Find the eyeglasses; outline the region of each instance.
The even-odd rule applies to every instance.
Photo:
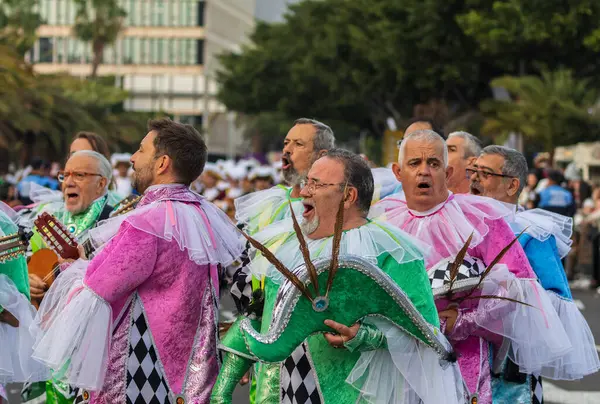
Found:
[[[467,168],[466,171],[468,179],[469,178],[474,174],[476,173],[484,179],[487,179],[493,176],[493,177],[512,178],[516,178],[515,176],[500,174],[495,173],[478,169]]]
[[[311,195],[315,193],[316,190],[322,188],[330,186],[340,186],[346,184],[344,183],[317,183],[312,180],[303,180],[300,184],[301,189],[302,189],[306,188],[307,190]]]
[[[76,171],[69,172],[65,171],[59,171],[57,178],[60,183],[62,183],[70,176],[72,176],[74,181],[77,182],[81,182],[85,180],[87,176],[98,176],[103,177],[101,174],[91,173]]]

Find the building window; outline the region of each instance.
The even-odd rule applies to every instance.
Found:
[[[172,1],[170,4],[170,18],[171,18],[170,22],[170,26],[179,26],[179,15],[180,13],[178,7],[178,1]]]
[[[40,46],[39,61],[41,63],[52,63],[53,49],[53,38],[43,37],[39,41]]]
[[[197,4],[197,18],[196,25],[202,27],[204,26],[204,17],[205,5],[205,1],[198,1]]]
[[[157,43],[158,50],[157,48],[157,53],[159,56],[159,62],[157,63],[164,64],[162,65],[167,64],[165,58],[165,56],[166,40],[161,38],[157,40],[158,45]]]
[[[168,39],[168,64],[171,65],[176,65],[177,63],[177,59],[176,61],[177,56],[177,52],[176,47],[177,44],[175,39]]]
[[[67,39],[66,38],[62,38],[58,37],[60,38],[56,38],[57,58],[57,63],[61,64],[66,63],[67,56],[66,47],[66,43]]]
[[[196,64],[201,65],[203,64],[204,46],[204,40],[200,39],[199,38],[196,42],[197,53],[196,54]]]
[[[137,0],[130,0],[129,3],[129,7],[128,14],[130,18],[129,25],[134,26],[138,25],[138,15],[137,13],[138,11],[136,6]]]

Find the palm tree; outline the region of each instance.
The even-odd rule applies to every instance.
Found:
[[[83,41],[91,44],[93,55],[91,77],[96,78],[98,68],[103,60],[104,49],[115,42],[123,28],[123,21],[127,14],[125,10],[120,7],[117,0],[76,0],[77,8],[75,23],[73,29],[74,35]]]
[[[543,72],[541,76],[526,76],[518,77],[506,76],[491,81],[491,87],[506,89],[512,96],[509,101],[486,100],[480,106],[486,120],[482,129],[483,134],[506,135],[510,133],[521,133],[524,137],[542,144],[546,151],[553,152],[555,147],[593,139],[598,137],[598,119],[591,113],[598,100],[599,91],[591,86],[589,79],[576,79],[570,70],[559,70],[554,72]]]
[[[20,55],[23,55],[32,48],[36,38],[36,31],[42,22],[40,15],[35,10],[38,0],[2,0],[0,3],[0,44],[12,46]]]

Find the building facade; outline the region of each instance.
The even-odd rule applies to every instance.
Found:
[[[176,120],[208,129],[207,141],[211,152],[221,155],[234,153],[242,145],[241,131],[232,124],[233,119],[215,98],[217,87],[213,76],[218,67],[217,54],[228,51],[238,51],[254,28],[256,0],[119,0],[119,4],[127,13],[123,30],[118,40],[104,50],[103,61],[98,70],[98,76],[115,76],[115,85],[129,91],[130,96],[125,105],[126,110],[151,112],[162,111],[174,115]],[[38,10],[45,23],[38,30],[38,40],[28,56],[37,73],[47,74],[65,72],[77,76],[88,76],[91,71],[92,52],[91,45],[82,42],[73,36],[72,29],[75,20],[76,8],[73,0],[39,0]]]

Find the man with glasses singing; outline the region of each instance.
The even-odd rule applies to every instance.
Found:
[[[432,350],[422,346],[416,352],[411,349],[413,338],[403,339],[398,335],[389,334],[389,330],[394,329],[405,335],[389,323],[366,319],[347,326],[337,322],[335,318],[324,321],[331,332],[311,335],[282,362],[260,367],[257,379],[256,403],[343,403],[362,402],[365,396],[371,402],[394,403],[452,403],[463,402],[447,386],[460,386],[460,381],[455,378],[455,364],[449,364],[445,372],[439,359],[433,359],[424,366],[413,366],[408,372],[397,363],[405,364],[419,357],[424,358],[432,354]],[[361,157],[343,149],[333,149],[314,163],[302,184],[300,192],[303,208],[300,229],[306,240],[312,261],[331,258],[333,253],[333,237],[339,208],[343,209],[342,232],[339,255],[357,255],[374,263],[385,273],[405,279],[406,283],[398,282],[419,311],[436,331],[439,322],[431,296],[422,253],[404,232],[387,224],[373,223],[367,219],[374,191],[374,183],[370,168]],[[288,268],[298,268],[304,261],[298,237],[289,218],[280,221],[255,234],[254,238],[270,250]],[[255,254],[249,268],[256,278],[266,277],[264,306],[251,314],[262,318],[262,334],[266,333],[276,323],[274,319],[275,297],[282,286],[283,278],[261,254]],[[250,359],[224,346],[225,358],[212,398],[211,404],[231,403],[231,395],[238,381],[251,365]],[[404,342],[401,353],[390,347],[400,339]],[[367,295],[373,291],[366,287],[362,290],[351,290],[353,294]],[[378,353],[385,357],[377,360]],[[414,400],[402,401],[409,396]],[[231,340],[229,334],[223,341]]]
[[[573,348],[560,361],[559,371],[530,374],[523,374],[517,371],[511,362],[508,362],[503,374],[494,380],[495,389],[500,397],[519,397],[519,402],[530,403],[530,397],[541,402],[542,394],[541,375],[552,379],[579,379],[598,370],[600,363],[595,347],[594,338],[586,321],[573,300],[561,259],[567,255],[570,249],[572,229],[572,219],[558,214],[540,209],[526,210],[518,206],[518,199],[526,183],[528,167],[525,157],[519,152],[510,148],[495,145],[484,148],[471,171],[471,189],[475,193],[493,198],[506,204],[515,215],[508,221],[515,234],[525,231],[519,240],[541,284],[559,316]]]
[[[491,199],[467,195],[455,194],[447,189],[447,180],[452,176],[452,167],[448,167],[448,149],[444,140],[432,130],[420,130],[406,135],[400,146],[398,161],[392,169],[403,186],[403,192],[385,198],[374,207],[373,215],[381,214],[380,219],[398,227],[433,248],[426,260],[426,266],[434,293],[449,284],[452,265],[459,252],[471,238],[470,246],[455,275],[457,280],[477,283],[485,269],[515,237],[504,218],[511,213],[504,205]],[[459,355],[459,363],[470,398],[469,402],[492,404],[492,367],[502,363],[508,346],[518,355],[514,360],[524,367],[548,362],[558,357],[557,351],[569,349],[548,335],[559,337],[564,331],[550,302],[536,300],[540,287],[519,243],[513,245],[492,269],[483,287],[486,295],[508,297],[530,304],[536,308],[499,299],[479,299],[457,300],[439,294],[436,302],[443,330]]]
[[[88,231],[100,221],[108,218],[114,208],[107,203],[108,193],[108,187],[112,177],[112,168],[108,160],[102,155],[94,151],[84,150],[73,153],[66,164],[64,171],[59,172],[58,179],[61,184],[63,199],[58,201],[40,204],[33,211],[23,212],[21,224],[27,227],[31,226],[36,217],[43,212],[47,212],[55,216],[81,244],[87,237]],[[66,384],[58,380],[47,382],[46,389],[46,403],[72,403],[75,398],[75,391]],[[40,303],[48,289],[47,283],[36,274],[29,274],[31,298]],[[43,394],[43,390],[33,385],[25,389],[23,396],[24,402],[34,401],[39,394]],[[30,240],[30,247],[33,254],[46,247],[40,235],[36,231]]]

